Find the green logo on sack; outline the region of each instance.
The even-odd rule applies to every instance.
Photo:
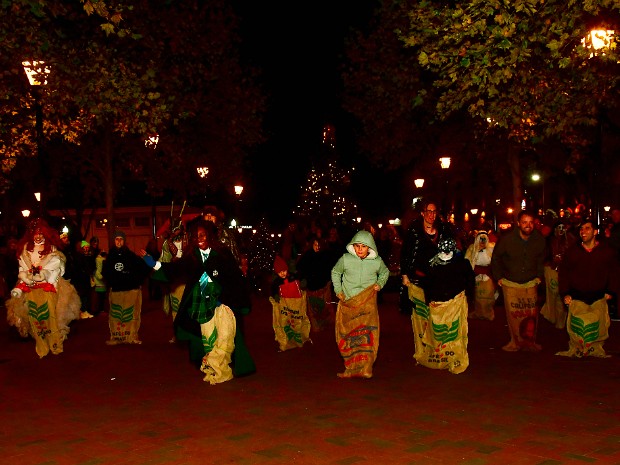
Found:
[[[424,301],[414,298],[413,301],[415,314],[422,318],[426,320],[428,320],[430,315],[430,311],[429,308]]]
[[[171,307],[173,312],[178,312],[179,307],[180,299],[172,295],[170,297],[170,301]]]
[[[204,335],[202,335],[202,340],[204,348],[206,353],[210,353],[213,349],[218,336],[218,332],[216,327],[214,330],[208,338]]]
[[[302,338],[300,333],[295,331],[290,325],[287,325],[283,327],[283,329],[287,337],[287,340],[294,340],[296,343],[301,344],[302,342]]]
[[[33,301],[28,301],[28,315],[34,319],[39,322],[49,319],[50,315],[49,310],[48,303],[46,302],[39,306]]]
[[[585,324],[583,320],[575,315],[571,315],[570,322],[570,327],[571,331],[581,338],[585,343],[589,343],[593,342],[597,340],[599,336],[599,329],[600,325],[599,321],[594,322],[589,324]]]
[[[433,331],[434,339],[442,344],[454,341],[458,338],[460,319],[456,319],[449,327],[447,324],[438,324],[432,323],[432,327]]]
[[[121,305],[115,304],[111,304],[111,308],[110,315],[111,317],[120,321],[123,323],[127,323],[133,320],[134,307],[133,305],[127,308],[123,309]]]

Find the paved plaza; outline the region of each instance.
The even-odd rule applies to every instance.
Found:
[[[315,464],[513,464],[517,465],[620,464],[620,323],[613,322],[606,348],[611,358],[575,360],[554,355],[568,347],[568,335],[541,318],[538,340],[544,348],[541,353],[507,353],[500,349],[509,339],[503,307],[497,306],[495,321],[470,320],[469,335],[470,368],[458,375],[414,365],[411,320],[397,311],[397,293],[384,293],[380,306],[381,329],[379,354],[372,379],[340,379],[335,375],[343,369],[332,329],[312,335],[312,345],[278,353],[271,322],[271,306],[266,296],[255,295],[253,309],[246,321],[246,340],[259,370],[254,375],[213,386],[203,382],[201,373],[189,363],[185,348],[168,342],[172,334],[171,324],[161,310],[161,302],[145,300],[141,331],[142,346],[107,346],[108,328],[106,315],[74,322],[62,354],[38,359],[32,340],[21,340],[13,328],[7,327],[4,311],[0,324],[0,380],[1,386],[0,463],[8,465],[102,465]]]

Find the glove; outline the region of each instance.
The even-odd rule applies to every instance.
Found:
[[[21,289],[15,288],[13,290],[12,288],[11,295],[12,297],[17,298],[21,297],[22,293],[23,293]]]
[[[143,258],[144,262],[150,267],[148,268],[154,268],[156,264],[156,262],[152,256],[147,254],[148,255],[144,255]]]

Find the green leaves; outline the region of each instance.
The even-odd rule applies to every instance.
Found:
[[[128,323],[133,321],[134,307],[133,305],[129,307],[125,308],[118,304],[112,303],[110,313],[111,318],[117,319],[123,323]]]
[[[34,319],[39,322],[49,320],[50,316],[49,308],[47,302],[45,302],[38,307],[35,301],[27,301],[28,305],[28,316]]]

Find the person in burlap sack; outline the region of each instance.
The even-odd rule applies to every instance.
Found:
[[[483,230],[476,232],[474,243],[469,246],[466,252],[465,257],[470,263],[475,275],[475,287],[474,310],[468,314],[470,318],[476,318],[488,320],[493,320],[495,316],[494,311],[494,307],[496,299],[496,291],[494,282],[491,277],[491,260],[495,243],[489,241],[489,232]]]
[[[187,249],[187,235],[180,217],[178,224],[172,228],[170,235],[162,244],[162,250],[159,259],[160,263],[169,263],[177,260],[182,257],[184,249]],[[173,322],[178,311],[179,304],[185,289],[185,283],[177,282],[168,283],[166,287],[166,291],[163,298],[163,310],[166,315],[170,315]],[[174,334],[168,342],[173,343],[176,341]]]
[[[365,230],[357,232],[346,247],[347,252],[340,258],[332,270],[331,277],[335,293],[339,301],[336,314],[335,331],[336,340],[340,353],[344,360],[345,371],[337,375],[341,378],[351,378],[356,377],[369,378],[373,376],[373,366],[377,356],[380,333],[377,294],[385,285],[389,277],[389,270],[377,252],[375,241],[371,233]]]
[[[421,339],[424,343],[421,350],[416,350],[414,357],[419,364],[434,369],[447,369],[452,373],[458,374],[466,370],[469,365],[469,361],[467,349],[468,337],[468,300],[473,300],[475,291],[475,274],[470,264],[457,249],[455,240],[451,238],[444,238],[439,242],[437,255],[430,260],[428,272],[423,280],[424,291],[428,310],[428,323],[424,327]]]
[[[559,281],[558,270],[566,250],[577,242],[577,238],[565,222],[559,221],[555,226],[548,240],[548,252],[544,267],[545,287],[545,301],[541,309],[541,315],[559,329],[563,329],[566,325],[567,315],[567,311],[562,301],[559,291]]]
[[[65,265],[65,257],[58,249],[60,242],[58,234],[48,226],[45,220],[37,218],[29,223],[26,233],[17,246],[19,263],[18,280],[15,287],[11,292],[11,297],[6,303],[8,324],[17,328],[22,337],[31,336],[35,341],[36,352],[41,359],[49,353],[58,354],[63,353],[63,344],[69,333],[69,322],[80,318],[80,299],[74,287],[62,277]]]
[[[187,341],[189,352],[189,358],[205,375],[203,380],[212,384],[225,382],[233,378],[253,374],[256,370],[256,366],[246,346],[243,331],[243,317],[249,313],[251,305],[250,291],[247,282],[229,249],[218,240],[218,228],[211,222],[198,217],[188,223],[189,246],[180,259],[169,263],[161,263],[141,249],[140,254],[147,265],[156,271],[150,277],[163,281],[177,281],[185,283],[185,288],[174,323],[176,341]]]
[[[103,264],[102,274],[108,286],[110,307],[108,319],[111,338],[105,343],[109,345],[126,344],[142,344],[138,334],[141,322],[142,296],[141,286],[148,275],[150,270],[139,257],[126,246],[126,234],[118,229],[114,234],[114,244]]]
[[[538,351],[542,348],[536,341],[539,311],[538,294],[538,286],[544,278],[544,261],[546,250],[546,242],[544,237],[534,226],[535,222],[534,215],[526,210],[521,210],[518,215],[516,227],[498,240],[493,252],[491,266],[493,277],[502,288],[510,337],[510,342],[501,348],[506,351]]]
[[[335,318],[335,307],[333,304],[331,278],[331,272],[334,262],[330,259],[330,255],[323,249],[322,241],[315,234],[309,238],[309,249],[303,253],[297,264],[297,276],[306,292],[308,315],[312,324],[312,332],[318,332],[333,325]]]
[[[598,240],[598,225],[591,219],[585,219],[580,226],[579,232],[581,243],[575,244],[566,250],[559,268],[559,292],[568,308],[567,330],[569,337],[569,349],[556,354],[573,357],[584,357],[588,356],[605,357],[606,355],[603,345],[608,336],[610,321],[608,310],[608,301],[620,291],[620,266],[612,248],[605,243]]]
[[[275,339],[281,351],[302,347],[306,342],[311,341],[309,335],[311,328],[311,322],[308,316],[306,291],[300,289],[299,281],[289,274],[288,266],[286,262],[281,256],[277,255],[274,261],[274,279],[272,283],[271,295],[269,299],[272,306],[272,323],[275,335]]]

